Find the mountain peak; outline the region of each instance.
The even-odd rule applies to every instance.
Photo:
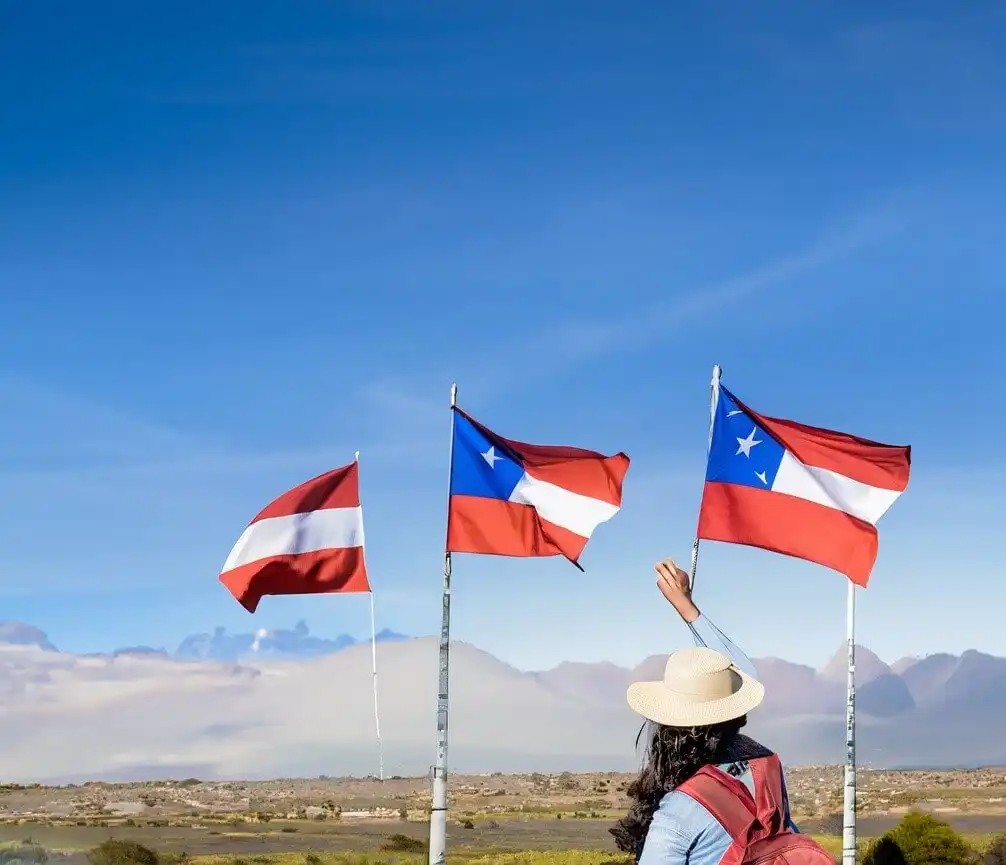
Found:
[[[856,678],[857,685],[864,684],[883,675],[891,674],[891,668],[869,649],[857,643],[855,648]],[[848,659],[847,645],[843,644],[821,671],[821,676],[829,681],[845,682],[847,677]]]
[[[375,636],[376,641],[381,642],[400,641],[412,639],[410,637],[391,630],[391,629],[386,628],[377,632]]]
[[[13,621],[0,621],[0,644],[31,646],[36,646],[46,651],[58,651],[56,647],[50,642],[46,633],[37,627],[25,623]]]
[[[162,648],[156,648],[144,645],[125,647],[114,650],[111,654],[112,658],[121,657],[153,657],[168,658],[169,656],[166,650]]]
[[[891,665],[892,672],[901,675],[920,661],[923,658],[919,656],[908,656],[901,658]]]

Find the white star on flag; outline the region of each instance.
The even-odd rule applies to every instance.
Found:
[[[738,449],[735,455],[739,455],[743,453],[746,457],[750,458],[751,448],[763,442],[754,438],[758,428],[753,428],[751,433],[745,438],[737,437]]]
[[[480,455],[486,460],[486,461],[492,469],[494,469],[496,461],[501,461],[501,457],[496,456],[494,446],[490,446],[488,450]]]

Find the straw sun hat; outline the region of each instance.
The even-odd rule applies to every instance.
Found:
[[[707,726],[739,718],[758,706],[764,698],[764,688],[762,684],[741,671],[723,654],[705,647],[694,647],[674,652],[667,659],[663,680],[633,683],[627,690],[627,700],[630,707],[645,718],[661,725],[679,727]]]

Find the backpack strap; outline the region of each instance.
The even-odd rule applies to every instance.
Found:
[[[731,837],[732,843],[720,861],[720,865],[740,865],[753,831],[758,825],[756,803],[744,783],[715,766],[709,765],[703,767],[690,778],[675,789],[684,793],[704,807]]]
[[[777,755],[773,754],[767,757],[751,760],[749,766],[754,784],[756,813],[757,819],[763,828],[764,835],[775,835],[784,828],[786,808],[786,802],[781,761]]]
[[[703,806],[730,835],[732,843],[720,861],[720,865],[741,865],[746,850],[753,842],[775,835],[783,829],[785,811],[781,761],[776,754],[762,758],[756,758],[749,761],[755,792],[754,798],[744,783],[715,766],[707,765],[676,788]]]

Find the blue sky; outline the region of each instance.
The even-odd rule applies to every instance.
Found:
[[[525,668],[600,657],[626,663],[684,644],[687,636],[654,590],[651,562],[669,553],[687,561],[704,468],[709,368],[720,362],[729,387],[757,410],[915,447],[912,486],[881,524],[881,558],[860,604],[860,638],[883,656],[974,647],[1006,655],[1001,528],[1006,462],[995,442],[1006,415],[995,394],[1005,370],[1002,228],[1006,206],[1006,13],[993,2],[677,4],[396,2],[0,3],[0,490],[0,616],[39,624],[59,646],[81,652],[137,643],[172,646],[193,630],[289,625],[303,616],[319,634],[367,631],[364,597],[266,599],[252,618],[217,583],[218,569],[247,522],[274,495],[361,452],[369,559],[381,626],[419,635],[438,630],[451,382],[458,379],[461,405],[503,435],[540,443],[573,444],[632,455],[623,512],[596,532],[579,572],[560,560],[519,561],[456,557],[453,633]],[[821,664],[843,640],[845,580],[827,570],[753,550],[705,545],[696,600],[750,652]]]

